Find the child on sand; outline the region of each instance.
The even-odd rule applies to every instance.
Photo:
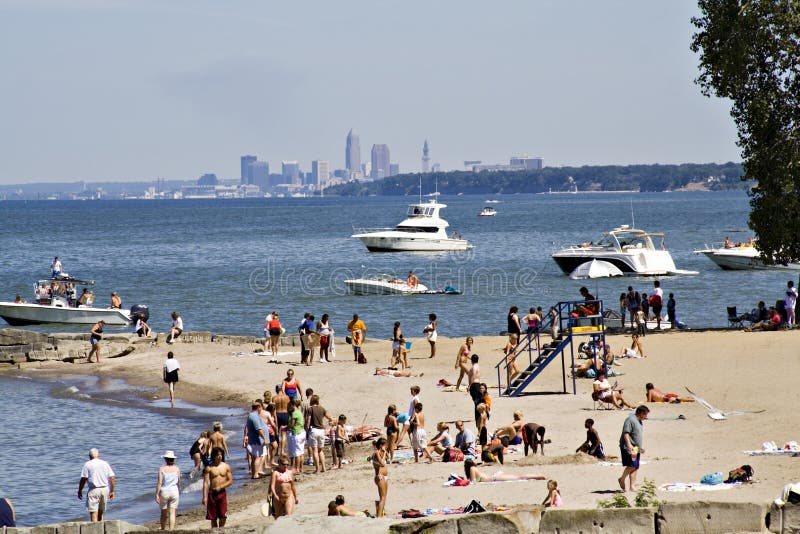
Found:
[[[479,442],[481,446],[486,446],[488,441],[488,432],[486,424],[487,422],[487,411],[485,403],[477,404],[476,411],[476,423]]]
[[[343,414],[342,414],[338,416],[337,422],[333,426],[333,430],[331,438],[332,454],[332,469],[340,469],[342,465],[342,458],[344,457],[345,449],[345,444],[348,440],[346,428],[347,417]]]
[[[542,504],[546,507],[561,507],[563,504],[558,487],[557,481],[551,479],[547,481],[548,494],[546,498]]]
[[[593,427],[594,423],[593,419],[590,418],[585,420],[585,427],[587,431],[586,441],[575,451],[577,452],[583,452],[602,460],[606,458],[603,450],[603,446],[598,433]]]

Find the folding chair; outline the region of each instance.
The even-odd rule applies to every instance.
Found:
[[[744,326],[741,318],[737,314],[737,310],[736,306],[728,306],[727,309],[728,318],[728,323],[730,328],[743,328]]]
[[[617,406],[614,406],[613,402],[601,399],[598,392],[594,391],[590,394],[593,401],[593,410],[615,410]]]

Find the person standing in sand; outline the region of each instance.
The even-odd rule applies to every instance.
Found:
[[[264,449],[265,444],[268,444],[268,439],[264,424],[260,414],[261,412],[261,403],[256,400],[251,403],[251,411],[247,419],[243,434],[243,439],[242,446],[246,449],[247,453],[249,472],[252,479],[259,479],[261,474]]]
[[[432,313],[428,315],[429,322],[424,328],[422,332],[426,334],[430,347],[430,354],[429,358],[434,358],[436,351],[436,342],[438,338],[437,323],[437,318],[436,314]]]
[[[469,372],[469,360],[472,347],[474,342],[472,337],[467,337],[464,344],[459,349],[454,368],[459,370],[459,376],[456,383],[455,391],[460,391],[460,388],[463,378],[467,376]]]
[[[482,396],[480,390],[480,374],[479,357],[477,354],[473,354],[470,358],[472,364],[468,372],[469,393],[475,405],[479,404],[482,400]]]
[[[222,430],[222,422],[214,422],[212,426],[212,432],[209,437],[209,442],[211,450],[215,448],[219,448],[224,452],[223,461],[229,456],[229,452],[227,442]]]
[[[641,405],[627,417],[623,425],[620,441],[621,458],[624,469],[622,475],[618,480],[619,485],[623,492],[626,491],[626,478],[629,479],[629,490],[633,492],[637,491],[635,484],[638,471],[640,464],[640,456],[646,452],[643,446],[643,421],[647,419],[650,410],[647,406]]]
[[[278,442],[278,454],[285,454],[286,450],[286,434],[289,422],[289,404],[291,400],[283,390],[282,385],[277,385],[275,389],[275,394],[272,399],[275,409]]]
[[[292,469],[301,473],[303,464],[306,439],[305,425],[305,421],[301,407],[303,403],[299,400],[295,399],[290,404],[290,421],[288,426],[287,447]]]
[[[294,471],[289,468],[290,461],[284,454],[279,457],[277,469],[273,470],[271,477],[270,490],[272,495],[275,518],[279,517],[292,515],[294,506],[299,503],[294,482]]]
[[[347,329],[351,334],[351,344],[354,354],[354,361],[359,362],[359,355],[366,333],[366,327],[364,322],[360,320],[358,315],[354,313],[352,320],[347,325]]]
[[[155,499],[161,508],[160,522],[161,530],[165,530],[168,522],[169,530],[174,530],[176,521],[176,511],[179,503],[180,485],[180,469],[175,465],[176,457],[172,450],[167,450],[163,456],[165,464],[159,468],[156,490]]]
[[[91,363],[92,359],[92,354],[96,354],[96,360],[99,365],[100,361],[100,341],[102,338],[103,332],[103,328],[105,324],[105,320],[99,320],[92,328],[90,334],[90,340],[91,348],[87,358],[87,363]]]
[[[166,359],[163,365],[163,381],[167,384],[170,398],[171,407],[174,408],[174,391],[175,385],[179,380],[178,372],[180,369],[180,365],[177,359],[175,359],[172,351],[169,351]]]
[[[211,520],[211,528],[224,527],[227,519],[227,499],[226,488],[233,484],[233,476],[229,465],[223,461],[223,449],[216,447],[211,452],[212,464],[205,469],[204,478],[202,503],[207,507],[206,519]]]
[[[267,325],[269,336],[269,343],[271,352],[273,357],[277,357],[280,337],[284,331],[279,319],[278,313],[274,311],[268,316],[269,320]]]
[[[99,452],[96,447],[89,450],[89,461],[84,463],[77,493],[78,499],[82,500],[83,490],[88,481],[87,506],[91,522],[103,521],[105,509],[108,501],[113,500],[115,495],[115,474],[109,463],[99,458]]]
[[[310,399],[309,417],[310,421],[309,428],[308,445],[313,457],[315,469],[314,473],[325,472],[325,456],[324,452],[325,430],[325,420],[332,426],[333,420],[324,407],[320,405],[320,400],[318,395],[312,395]]]
[[[379,499],[375,501],[376,509],[376,517],[384,517],[385,513],[385,507],[388,491],[388,460],[387,442],[386,438],[380,437],[374,443],[375,450],[371,457],[371,462],[374,469],[374,481],[378,489]]]

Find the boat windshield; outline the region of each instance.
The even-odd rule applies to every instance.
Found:
[[[439,231],[439,228],[434,226],[411,226],[399,225],[394,228],[398,231],[416,233],[420,232],[427,233],[435,233]]]
[[[616,238],[619,242],[620,247],[624,249],[628,248],[647,249],[652,249],[652,243],[649,237],[645,234],[617,234]]]
[[[408,217],[432,217],[434,214],[434,207],[430,206],[420,205],[410,205],[407,214]]]

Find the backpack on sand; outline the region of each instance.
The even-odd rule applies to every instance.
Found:
[[[358,356],[358,364],[367,364],[367,360],[363,352],[361,351],[359,351]]]

